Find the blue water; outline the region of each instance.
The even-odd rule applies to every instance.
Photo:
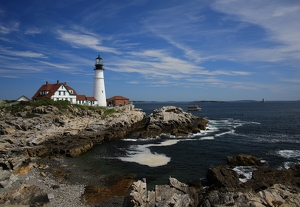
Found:
[[[242,153],[250,154],[258,157],[265,161],[268,166],[276,168],[287,168],[292,165],[300,163],[300,101],[293,102],[212,102],[196,103],[203,109],[200,111],[192,111],[193,115],[202,116],[209,120],[208,130],[187,137],[165,139],[157,138],[151,138],[140,140],[130,138],[113,141],[96,146],[79,157],[60,159],[60,161],[66,163],[73,172],[77,172],[80,176],[80,180],[83,182],[101,185],[101,182],[110,175],[117,175],[136,174],[138,178],[146,178],[149,185],[162,184],[166,184],[169,177],[176,177],[179,181],[184,182],[205,178],[206,173],[208,168],[221,164],[226,164],[226,160],[227,156],[236,156]],[[195,103],[168,102],[164,103],[153,102],[135,103],[135,107],[143,109],[148,115],[155,109],[168,105],[173,105],[186,110],[188,105],[191,105]]]

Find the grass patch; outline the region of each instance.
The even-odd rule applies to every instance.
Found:
[[[31,118],[38,117],[40,116],[33,113],[27,112],[24,118]]]
[[[107,108],[101,116],[102,119],[104,119],[107,115],[115,113],[117,111],[113,108],[109,108],[108,110]]]
[[[80,109],[85,110],[94,110],[92,111],[99,110],[105,110],[106,108],[107,107],[95,106],[84,105],[76,104],[72,104],[72,106],[73,106]]]
[[[69,101],[65,100],[61,100],[55,101],[52,99],[39,99],[41,100],[33,101],[22,101],[17,104],[12,105],[8,107],[5,107],[6,111],[9,111],[14,114],[15,113],[26,111],[26,107],[28,106],[32,107],[47,106],[54,106],[56,107],[60,110],[64,109],[68,109],[70,106],[78,108],[82,110],[102,111],[103,111],[103,113],[100,118],[104,118],[108,115],[116,112],[117,111],[113,108],[109,108],[100,106],[92,106],[75,104],[71,104]],[[25,118],[32,118],[36,116],[36,115],[28,111]]]

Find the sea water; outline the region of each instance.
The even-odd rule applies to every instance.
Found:
[[[168,139],[159,138],[135,139],[130,137],[97,145],[79,157],[59,159],[60,161],[68,165],[71,171],[77,174],[78,181],[86,184],[101,185],[103,181],[111,176],[118,175],[137,174],[137,179],[146,178],[150,186],[167,183],[169,177],[174,177],[183,182],[205,178],[208,168],[221,164],[226,164],[226,156],[236,156],[242,153],[253,155],[264,161],[266,165],[277,169],[290,167],[292,165],[300,163],[300,101],[292,102],[204,102],[197,103],[203,110],[190,112],[197,116],[202,116],[209,120],[208,128],[196,134],[192,134],[187,137],[172,137]],[[135,103],[135,107],[143,109],[148,115],[155,109],[170,105],[179,107],[186,111],[188,106],[196,103],[180,102],[144,102]],[[246,174],[246,179],[251,177],[252,168],[238,167],[234,170]]]

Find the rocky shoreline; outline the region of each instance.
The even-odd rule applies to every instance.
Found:
[[[130,194],[129,202],[124,205],[126,206],[135,207],[139,206],[144,207],[153,207],[158,206],[171,207],[175,206],[188,207],[204,207],[223,206],[246,207],[296,207],[300,206],[300,165],[293,166],[289,169],[284,169],[278,170],[270,168],[264,167],[258,158],[248,155],[243,154],[236,157],[228,157],[228,161],[227,165],[221,165],[208,169],[206,178],[207,179],[205,188],[200,181],[191,181],[186,184],[179,181],[175,178],[169,178],[169,184],[165,185],[159,185],[155,186],[154,190],[148,190],[146,180],[139,180],[133,183],[133,189]],[[256,168],[253,172],[251,179],[246,182],[241,182],[239,174],[231,168],[237,166],[255,166]]]
[[[289,169],[283,169],[279,170],[268,168],[257,158],[249,155],[240,155],[236,157],[228,157],[227,163],[208,169],[205,182],[199,180],[182,183],[175,178],[170,178],[168,185],[158,185],[152,190],[147,189],[147,179],[136,181],[134,175],[129,175],[106,178],[104,186],[99,186],[84,184],[78,180],[70,178],[73,172],[69,171],[57,158],[68,156],[73,157],[85,152],[97,144],[127,136],[137,138],[157,137],[168,138],[172,136],[186,137],[191,133],[195,133],[205,129],[208,121],[200,117],[196,117],[174,106],[169,106],[158,109],[148,116],[141,110],[135,109],[132,104],[121,108],[115,108],[116,112],[103,118],[103,111],[99,110],[94,111],[79,109],[71,106],[63,110],[59,110],[54,106],[26,107],[26,110],[12,113],[1,108],[0,113],[0,205],[47,206],[120,206],[126,207],[139,206],[151,207],[158,206],[187,206],[191,207],[230,206],[300,206],[300,165],[293,166]],[[237,166],[254,166],[251,179],[244,182],[245,178],[234,170]],[[28,113],[35,114],[30,118],[26,117]]]
[[[60,197],[64,198],[61,202],[66,200],[61,194],[55,195],[53,187],[59,192],[71,186],[77,188],[77,192],[81,193],[83,186],[79,185],[69,185],[64,183],[64,179],[54,177],[50,179],[51,175],[59,174],[62,170],[58,169],[51,173],[45,173],[43,168],[36,164],[43,158],[72,157],[77,156],[92,148],[94,144],[98,144],[115,139],[119,139],[128,136],[138,138],[144,138],[162,136],[167,138],[171,136],[179,136],[186,137],[191,133],[195,133],[205,129],[208,121],[200,117],[196,117],[189,113],[185,112],[181,109],[173,106],[169,106],[158,109],[148,116],[140,109],[135,109],[134,105],[130,105],[114,108],[115,112],[103,118],[103,110],[89,110],[77,108],[71,105],[64,109],[60,110],[53,105],[36,107],[26,106],[20,111],[10,110],[3,108],[0,111],[0,169],[1,173],[0,180],[0,204],[21,204],[33,206],[42,206],[45,204],[48,206],[55,206],[54,201]],[[119,179],[114,188],[121,185],[125,190],[120,195],[125,193],[130,187],[134,177],[130,176],[123,179]],[[88,188],[83,192],[96,192],[107,191],[107,189],[98,189]],[[20,199],[25,197],[24,201],[16,199],[15,194],[20,195]],[[72,206],[79,206],[78,199],[70,199],[77,203]],[[79,199],[84,202],[87,196]],[[27,192],[32,192],[29,194],[23,194]],[[121,192],[113,192],[117,194]]]

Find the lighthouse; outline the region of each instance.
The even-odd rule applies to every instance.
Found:
[[[99,54],[95,61],[95,65],[94,72],[95,70],[94,81],[94,92],[93,94],[95,99],[97,99],[99,107],[100,106],[107,106],[106,100],[106,96],[104,80],[104,69],[102,59]]]

